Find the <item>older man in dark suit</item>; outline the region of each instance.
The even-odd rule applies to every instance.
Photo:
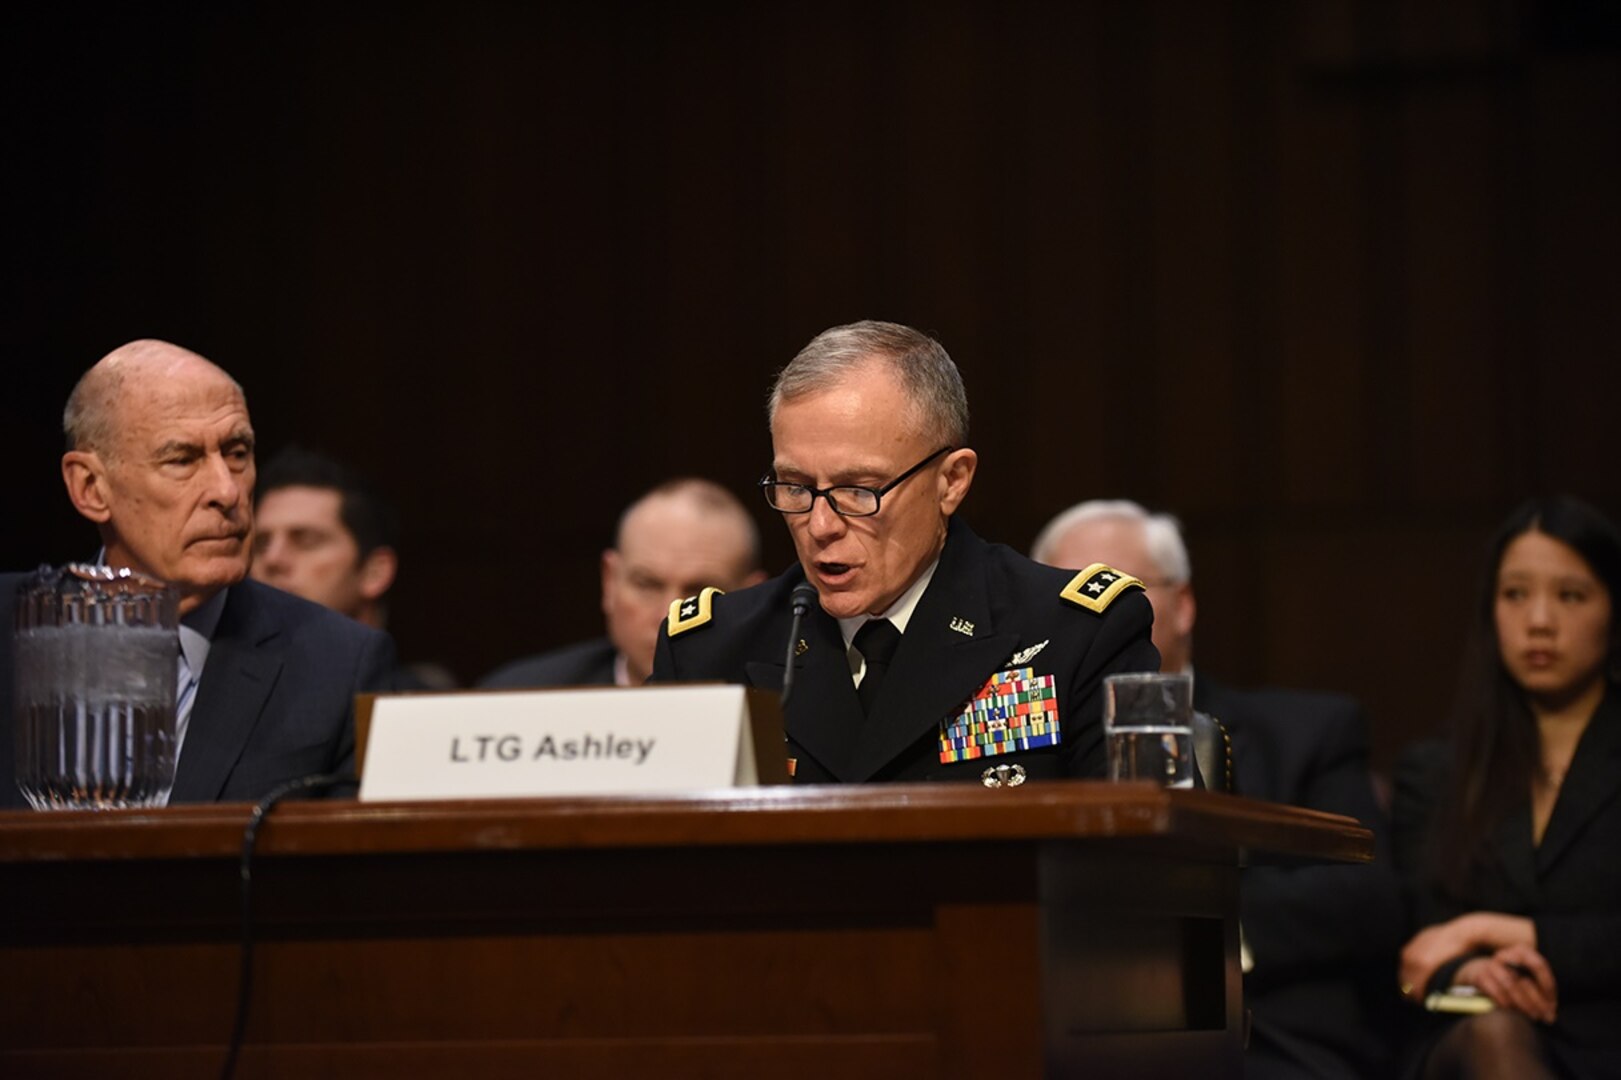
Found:
[[[1389,1017],[1397,1001],[1391,988],[1401,912],[1390,860],[1385,816],[1376,801],[1369,768],[1367,724],[1359,704],[1343,695],[1271,689],[1241,691],[1225,687],[1200,670],[1195,681],[1195,707],[1218,718],[1230,730],[1236,794],[1355,817],[1375,833],[1377,857],[1373,866],[1250,867],[1241,885],[1241,920],[1245,949],[1245,996],[1253,1020],[1245,1077],[1347,1078],[1384,1075]],[[1106,561],[1142,578],[1155,613],[1153,636],[1165,671],[1192,671],[1193,630],[1197,611],[1187,551],[1175,517],[1147,512],[1133,501],[1084,502],[1057,516],[1037,538],[1032,557],[1060,568]]]
[[[169,343],[146,340],[123,345],[93,366],[74,388],[63,419],[69,447],[61,462],[67,492],[76,510],[99,528],[107,566],[133,570],[173,585],[180,594],[179,758],[171,802],[257,799],[284,781],[312,774],[350,771],[354,763],[353,694],[380,686],[394,657],[390,638],[308,602],[244,579],[249,569],[253,540],[254,434],[242,389],[223,370],[197,354]],[[0,698],[0,806],[23,804],[13,780],[10,692]],[[9,628],[17,579],[0,580],[0,625]],[[0,670],[11,676],[11,636],[1,632]]]

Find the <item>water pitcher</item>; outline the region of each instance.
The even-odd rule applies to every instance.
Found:
[[[167,585],[129,570],[71,563],[59,569],[43,568],[20,585],[17,597],[15,706],[16,782],[35,809],[97,809],[164,805],[174,782],[179,596]]]

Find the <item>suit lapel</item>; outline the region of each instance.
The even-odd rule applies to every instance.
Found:
[[[850,763],[850,780],[867,780],[923,736],[955,713],[1013,653],[1020,642],[1017,634],[994,627],[979,542],[964,528],[954,527],[933,578],[912,615],[874,707],[873,716],[867,717]],[[952,629],[954,621],[973,624],[971,635]]]
[[[216,800],[245,747],[282,669],[281,654],[270,644],[279,632],[254,603],[251,583],[231,587],[213,639],[188,726],[170,802]]]
[[[1613,692],[1606,696],[1581,736],[1554,806],[1541,843],[1536,850],[1535,862],[1538,873],[1545,873],[1578,835],[1587,822],[1618,794],[1615,778],[1621,771],[1621,699]]]
[[[1526,805],[1508,815],[1496,828],[1493,840],[1496,857],[1506,883],[1524,906],[1533,908],[1539,902],[1540,890],[1537,880],[1537,850],[1533,842],[1530,806]]]
[[[1260,732],[1243,724],[1239,718],[1239,709],[1233,693],[1220,683],[1195,670],[1194,679],[1194,708],[1213,717],[1223,725],[1230,739],[1235,793],[1254,798],[1273,799],[1278,786],[1270,753],[1262,741]]]

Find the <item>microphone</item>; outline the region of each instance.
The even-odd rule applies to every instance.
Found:
[[[794,670],[795,649],[803,619],[810,609],[811,605],[819,600],[816,588],[807,581],[802,582],[793,589],[791,594],[792,618],[790,633],[788,637],[783,683],[781,695],[781,704],[784,710],[791,694]]]

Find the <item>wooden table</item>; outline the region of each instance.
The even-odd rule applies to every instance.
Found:
[[[758,788],[678,797],[385,804],[287,803],[266,819],[255,864],[255,1000],[238,1077],[747,1077],[832,1077],[1240,1076],[1242,1009],[1236,918],[1240,867],[1252,854],[1354,862],[1371,859],[1371,836],[1353,820],[1210,793],[1130,784],[1059,782],[996,790],[949,784]],[[238,857],[249,806],[213,805],[98,813],[0,812],[0,1077],[215,1077],[233,1024],[240,955]]]

